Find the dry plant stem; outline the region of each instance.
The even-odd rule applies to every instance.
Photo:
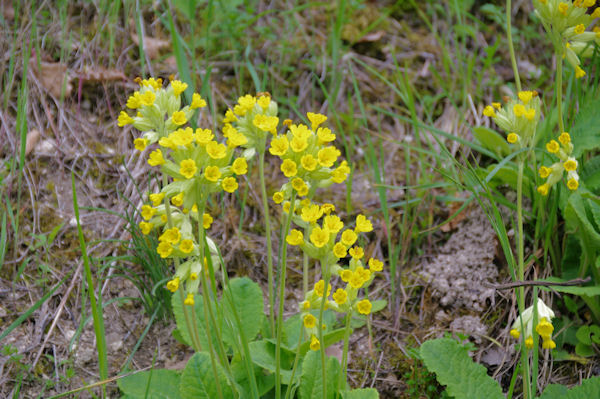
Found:
[[[219,398],[223,398],[222,390],[220,385],[219,376],[217,371],[215,358],[216,352],[213,347],[212,338],[212,332],[210,328],[208,315],[210,314],[211,321],[215,327],[218,336],[217,341],[221,342],[221,338],[219,332],[216,327],[212,313],[211,305],[209,303],[209,292],[204,261],[204,242],[205,244],[204,235],[203,217],[206,204],[204,197],[200,196],[200,203],[198,207],[198,233],[199,251],[201,259],[202,268],[200,273],[201,277],[203,305],[204,307],[204,318],[212,370],[214,376]]]
[[[323,398],[327,398],[327,377],[326,362],[325,345],[323,338],[323,316],[328,295],[328,289],[331,277],[330,272],[330,265],[322,265],[322,272],[324,283],[323,295],[321,298],[321,302],[319,314],[319,321],[318,325],[320,349],[321,357],[322,368],[323,390]]]
[[[276,350],[276,399],[281,399],[281,368],[280,364],[281,358],[280,354],[281,346],[281,340],[283,333],[283,317],[285,293],[286,265],[287,255],[287,243],[285,239],[290,229],[292,217],[295,206],[295,191],[292,195],[290,202],[290,208],[287,216],[281,241],[282,245],[281,258],[279,268],[279,307],[277,317]]]
[[[178,290],[180,295],[184,316],[188,330],[190,334],[190,339],[193,347],[195,351],[201,351],[201,347],[197,332],[197,327],[195,323],[192,323],[189,312],[188,311],[184,304],[184,299],[185,301],[183,290]],[[165,208],[165,212],[167,216],[167,224],[169,228],[173,228],[173,222],[171,213],[170,208],[169,200],[167,196],[165,196],[164,201]],[[162,187],[165,187],[168,183],[168,179],[167,175],[163,173],[162,176]],[[175,258],[174,260],[176,268],[176,270],[179,265],[179,259]]]
[[[271,228],[265,181],[264,168],[265,153],[264,146],[261,147],[259,158],[259,172],[261,193],[263,210],[265,225],[265,232],[267,243],[268,291],[269,303],[269,317],[272,335],[274,335],[275,330],[274,309],[274,287],[273,264],[272,247]]]

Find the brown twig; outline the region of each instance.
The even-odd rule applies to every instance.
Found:
[[[493,288],[497,290],[505,290],[523,286],[542,286],[546,287],[559,286],[576,286],[581,285],[590,281],[592,277],[588,277],[584,278],[579,278],[564,282],[551,282],[538,280],[528,281],[518,281],[510,283],[496,285],[485,282],[481,284],[489,288]]]

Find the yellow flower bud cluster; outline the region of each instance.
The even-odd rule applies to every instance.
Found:
[[[559,54],[561,54],[574,69],[576,78],[583,78],[587,74],[580,66],[581,62],[579,57],[592,57],[594,50],[593,41],[600,45],[600,31],[586,32],[586,28],[591,24],[594,19],[600,18],[600,8],[596,8],[593,13],[588,13],[588,9],[596,4],[596,0],[576,0],[572,1],[562,0],[534,0],[533,2],[536,12]]]
[[[494,103],[485,107],[483,112],[484,116],[492,118],[497,125],[507,133],[507,141],[520,147],[525,147],[530,144],[535,134],[537,124],[540,118],[540,100],[536,91],[520,91],[516,99],[511,99],[504,107],[499,103]]]
[[[555,316],[553,311],[538,297],[537,304],[537,324],[535,330],[538,335],[542,338],[542,347],[545,349],[554,349],[556,345],[552,338],[552,333],[554,328],[550,320]],[[510,331],[510,335],[515,339],[519,339],[525,333],[525,344],[528,349],[533,349],[533,324],[534,320],[533,306],[530,306],[515,320]]]
[[[579,186],[579,176],[577,172],[578,164],[577,160],[571,156],[573,150],[573,146],[569,133],[564,132],[558,137],[558,142],[554,140],[549,141],[546,145],[546,151],[559,157],[559,161],[549,166],[541,166],[538,171],[541,178],[546,179],[545,183],[537,187],[537,192],[546,197],[553,185],[562,179],[564,170],[567,172],[567,187],[572,191],[576,190]]]
[[[269,93],[258,93],[257,97],[249,94],[239,97],[237,103],[232,110],[228,109],[225,114],[223,121],[224,125],[224,135],[234,142],[243,135],[246,139],[243,143],[238,139],[239,145],[249,150],[248,158],[250,157],[257,151],[262,153],[265,149],[267,138],[269,134],[276,135],[279,123],[277,103],[272,100]]]

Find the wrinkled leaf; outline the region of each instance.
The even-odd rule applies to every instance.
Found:
[[[231,345],[238,339],[240,329],[243,329],[246,341],[249,342],[253,340],[260,331],[261,324],[261,320],[264,316],[264,305],[262,291],[258,284],[246,277],[230,279],[229,285],[229,289],[224,292],[222,302],[224,311],[228,324],[223,330],[223,339]],[[238,327],[234,311],[237,312],[237,317],[240,323]]]
[[[157,369],[133,374],[117,380],[118,387],[128,398],[169,399],[180,399],[178,388],[180,381],[180,375],[174,370]]]
[[[321,355],[319,351],[310,351],[305,358],[302,367],[301,383],[299,389],[299,399],[323,399],[323,384]],[[336,358],[327,357],[326,362],[327,390],[327,399],[334,398],[337,390],[337,382],[339,381],[340,365]]]
[[[582,399],[600,398],[600,377],[592,377],[594,378],[585,379],[580,386],[573,387],[569,390],[562,385],[554,384],[547,386],[539,399]]]
[[[234,398],[231,388],[227,383],[227,380],[221,367],[217,361],[216,368],[216,378],[211,364],[210,354],[204,352],[200,352],[193,355],[188,362],[181,376],[179,389],[182,399],[211,399],[219,397],[217,389],[217,380],[220,387],[223,399]]]

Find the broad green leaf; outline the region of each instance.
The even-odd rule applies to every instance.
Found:
[[[310,351],[306,356],[303,362],[301,380],[300,378],[299,399],[323,399],[323,378],[321,356],[320,351]],[[337,390],[337,384],[339,381],[340,365],[336,358],[327,357],[326,362],[326,373],[327,399],[334,398]]]
[[[323,335],[323,341],[325,342],[324,347],[326,348],[335,343],[343,339],[345,331],[345,329],[341,328],[328,333]],[[310,347],[310,341],[306,341],[301,345],[300,350],[300,354],[303,355],[309,351]]]
[[[597,109],[600,109],[600,92],[596,90],[594,94],[591,90],[578,113],[570,132],[574,148],[572,154],[575,158],[579,158],[586,150],[594,150],[600,147],[600,114]]]
[[[567,225],[571,231],[581,229],[580,234],[585,234],[587,238],[591,241],[591,243],[597,247],[600,247],[600,233],[595,228],[589,218],[588,214],[587,214],[584,200],[578,190],[577,192],[571,193],[566,207],[564,211],[564,217],[567,223]],[[584,252],[587,248],[583,248]]]
[[[483,126],[473,127],[473,135],[479,142],[482,146],[491,151],[495,153],[500,157],[504,157],[509,154],[511,150],[509,145],[503,136],[493,130]]]
[[[591,159],[585,162],[581,171],[580,177],[584,182],[586,187],[591,190],[596,191],[600,190],[600,156],[596,156]]]
[[[230,386],[228,384],[224,373],[220,365],[216,361],[216,377],[213,370],[209,353],[199,352],[191,357],[182,373],[179,387],[179,391],[182,399],[211,399],[219,397],[217,389],[217,380],[220,387],[223,399],[233,398],[234,396]]]
[[[351,391],[346,391],[342,393],[343,399],[378,399],[379,397],[378,391],[372,388],[365,389],[355,389]]]
[[[192,321],[194,313],[196,317],[195,322],[198,332],[198,336],[202,350],[208,348],[208,334],[206,333],[204,316],[203,297],[200,295],[195,295],[195,303],[193,307],[185,305],[189,317]],[[184,312],[183,306],[179,292],[175,292],[172,296],[172,301],[171,299],[173,313],[175,317],[177,326],[179,333],[179,337],[190,346],[192,346]],[[217,346],[217,342],[216,332],[211,329],[211,334],[213,341],[213,346]]]
[[[276,371],[276,357],[275,353],[276,345],[266,340],[250,342],[249,347],[253,363],[273,373]],[[280,360],[281,368],[282,382],[285,384],[289,384],[291,376],[291,368],[294,354],[284,349],[280,352],[281,356]]]
[[[179,391],[180,377],[178,373],[174,370],[156,369],[133,374],[117,380],[118,387],[128,398],[143,399],[180,399]]]
[[[555,384],[548,385],[539,399],[567,399],[600,398],[600,377],[593,377],[588,379],[583,380],[582,384],[567,390],[564,386]]]
[[[497,186],[498,182],[502,184],[508,184],[511,188],[516,189],[518,176],[518,170],[510,164],[506,164],[498,169],[495,174],[491,180],[491,183],[496,183]],[[523,177],[523,189],[525,194],[531,192],[531,180],[525,174]],[[492,164],[486,168],[487,172],[490,173],[499,165],[496,164]]]
[[[372,306],[371,313],[375,313],[384,309],[387,305],[387,300],[376,300],[371,302],[372,304]]]
[[[237,389],[240,394],[240,399],[252,399],[250,382],[249,382],[246,368],[242,359],[239,356],[232,358],[231,367],[233,378],[237,385]],[[254,365],[255,376],[258,387],[259,396],[262,397],[275,386],[275,375],[271,373],[265,374],[262,368],[256,365]]]
[[[476,363],[469,357],[467,349],[451,338],[443,338],[427,341],[421,345],[420,354],[428,370],[435,373],[439,382],[447,387],[447,392],[457,399],[505,399],[501,389],[495,380],[488,376],[485,367]]]
[[[584,357],[588,357],[593,356],[595,352],[591,346],[581,342],[579,342],[575,347],[575,353],[579,356]]]
[[[223,292],[222,301],[224,313],[228,323],[223,329],[223,339],[233,346],[234,341],[238,339],[240,328],[244,331],[245,339],[249,342],[253,340],[259,332],[261,327],[261,320],[264,316],[264,305],[262,291],[258,284],[246,277],[230,279],[228,289]],[[240,323],[238,327],[234,312],[237,312],[237,317]]]

